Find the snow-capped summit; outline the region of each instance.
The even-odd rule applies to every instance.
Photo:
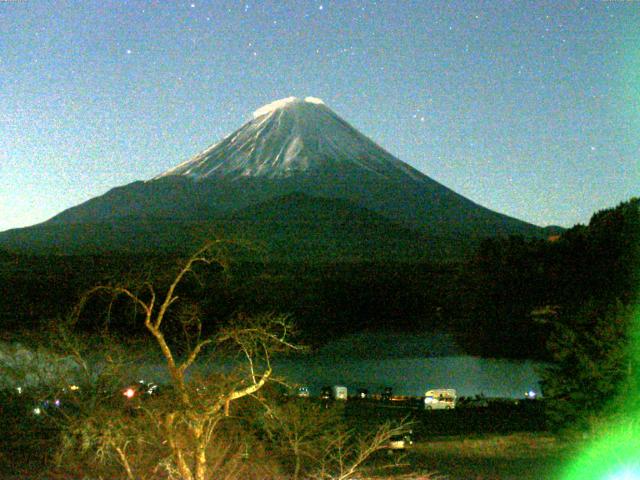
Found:
[[[253,117],[254,119],[266,114],[270,113],[278,109],[286,108],[300,102],[305,102],[315,104],[324,105],[324,103],[321,99],[314,97],[305,97],[303,100],[293,96],[275,101],[265,105],[253,112]]]
[[[246,177],[284,178],[296,175],[332,171],[338,172],[363,169],[382,177],[396,179],[409,177],[416,181],[425,176],[399,160],[359,132],[334,112],[319,98],[309,97],[302,99],[295,97],[288,97],[270,103],[259,108],[253,114],[253,119],[231,134],[192,158],[154,178],[181,176],[197,179],[216,178],[234,179]]]

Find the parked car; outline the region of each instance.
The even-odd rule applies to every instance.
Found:
[[[320,398],[323,400],[328,400],[332,399],[332,388],[329,386],[325,386],[321,388]]]
[[[305,386],[299,386],[296,392],[296,396],[302,398],[306,398],[310,397],[310,391],[309,387]]]
[[[405,433],[392,436],[389,441],[387,445],[387,450],[392,451],[404,450],[410,447],[413,443],[413,434],[412,430]]]
[[[346,386],[336,385],[332,387],[332,394],[334,399],[337,400],[345,400],[345,402],[348,398],[348,390]]]
[[[367,389],[361,388],[359,388],[357,394],[357,398],[361,399],[365,399],[369,397],[369,393]]]
[[[385,387],[382,393],[381,398],[384,401],[391,401],[391,399],[393,395],[393,391],[392,387]]]
[[[323,400],[348,400],[348,390],[346,386],[336,385],[331,387],[327,386],[322,387],[320,397]]]

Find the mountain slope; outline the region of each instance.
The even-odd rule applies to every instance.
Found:
[[[470,250],[484,237],[518,234],[530,237],[545,237],[545,231],[538,227],[487,209],[454,192],[399,160],[360,133],[317,99],[309,98],[302,100],[291,97],[270,104],[257,110],[253,119],[224,139],[187,161],[147,181],[134,183],[113,189],[105,194],[62,212],[43,224],[20,231],[0,233],[0,244],[11,244],[13,248],[40,248],[50,244],[63,251],[66,245],[83,243],[68,237],[69,228],[89,232],[89,225],[112,225],[111,233],[102,238],[95,237],[103,249],[133,249],[138,236],[151,235],[160,238],[183,238],[186,225],[198,224],[227,225],[235,213],[252,206],[299,192],[312,196],[316,215],[334,214],[336,205],[318,199],[349,202],[351,207],[374,213],[422,238],[428,237],[435,249],[456,256]],[[282,221],[273,223],[285,228],[286,221],[293,221],[291,212],[280,210]],[[299,208],[290,201],[288,209]],[[304,241],[299,235],[295,241]],[[277,236],[273,226],[270,231]],[[358,226],[366,228],[366,222]]]
[[[425,260],[431,256],[428,238],[380,215],[357,206],[345,200],[318,198],[299,193],[294,193],[245,208],[226,217],[222,223],[231,225],[236,236],[255,241],[256,245],[263,245],[268,256],[289,260],[350,260],[369,261],[373,258],[380,260],[409,261]]]
[[[369,261],[373,259],[389,261],[413,261],[448,258],[456,243],[447,246],[447,250],[433,244],[433,240],[386,218],[344,200],[312,197],[301,193],[293,193],[288,195],[277,197],[213,219],[194,220],[170,220],[159,218],[123,218],[109,222],[62,224],[47,224],[6,232],[3,243],[7,248],[35,253],[57,254],[106,253],[111,251],[152,252],[165,250],[190,252],[212,236],[245,240],[253,246],[253,251],[239,251],[238,254],[280,262]]]

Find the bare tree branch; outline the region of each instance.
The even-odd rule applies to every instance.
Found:
[[[221,253],[225,241],[215,240],[202,246],[180,266],[161,294],[150,281],[145,281],[138,290],[127,285],[99,285],[85,292],[74,313],[75,322],[91,297],[104,293],[116,298],[123,295],[144,315],[144,326],[161,352],[176,395],[162,404],[158,411],[150,407],[140,410],[148,421],[157,426],[158,435],[164,439],[165,456],[155,468],[163,467],[172,478],[178,476],[183,480],[204,480],[209,477],[210,466],[207,457],[208,450],[222,419],[230,414],[230,404],[242,398],[255,395],[273,376],[271,357],[274,352],[300,348],[289,341],[291,326],[288,317],[268,314],[250,318],[239,316],[212,338],[202,338],[202,324],[197,306],[190,306],[176,311],[174,306],[179,300],[179,287],[188,274],[194,274],[195,266],[216,264],[226,270],[229,262]],[[227,344],[244,356],[249,372],[240,377],[224,374],[211,391],[203,390],[186,381],[188,372],[205,352],[216,352]],[[127,453],[129,444],[117,438],[109,443],[113,456],[117,457],[129,480],[134,478],[132,459],[136,455]],[[182,328],[186,350],[176,350],[169,325],[170,320]],[[116,432],[117,426],[104,426],[108,432]],[[73,353],[81,360],[80,351]],[[136,467],[135,474],[142,470]]]

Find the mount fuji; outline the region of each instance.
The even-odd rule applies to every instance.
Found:
[[[373,173],[384,179],[419,181],[422,175],[384,150],[352,127],[316,98],[308,97],[303,100],[295,97],[289,97],[269,104],[255,111],[252,120],[238,130],[191,159],[160,175],[156,179],[173,176],[185,176],[199,180],[210,178],[222,178],[234,180],[247,177],[270,178],[274,179],[323,173],[336,174],[348,170]]]
[[[190,159],[150,179],[115,188],[105,194],[64,211],[42,224],[0,233],[0,246],[10,250],[65,253],[185,249],[213,234],[244,238],[264,243],[271,255],[283,259],[369,259],[383,257],[408,260],[458,258],[467,254],[485,237],[517,234],[527,237],[547,237],[549,230],[489,210],[463,197],[398,159],[359,132],[318,99],[289,97],[260,107],[245,125]]]

